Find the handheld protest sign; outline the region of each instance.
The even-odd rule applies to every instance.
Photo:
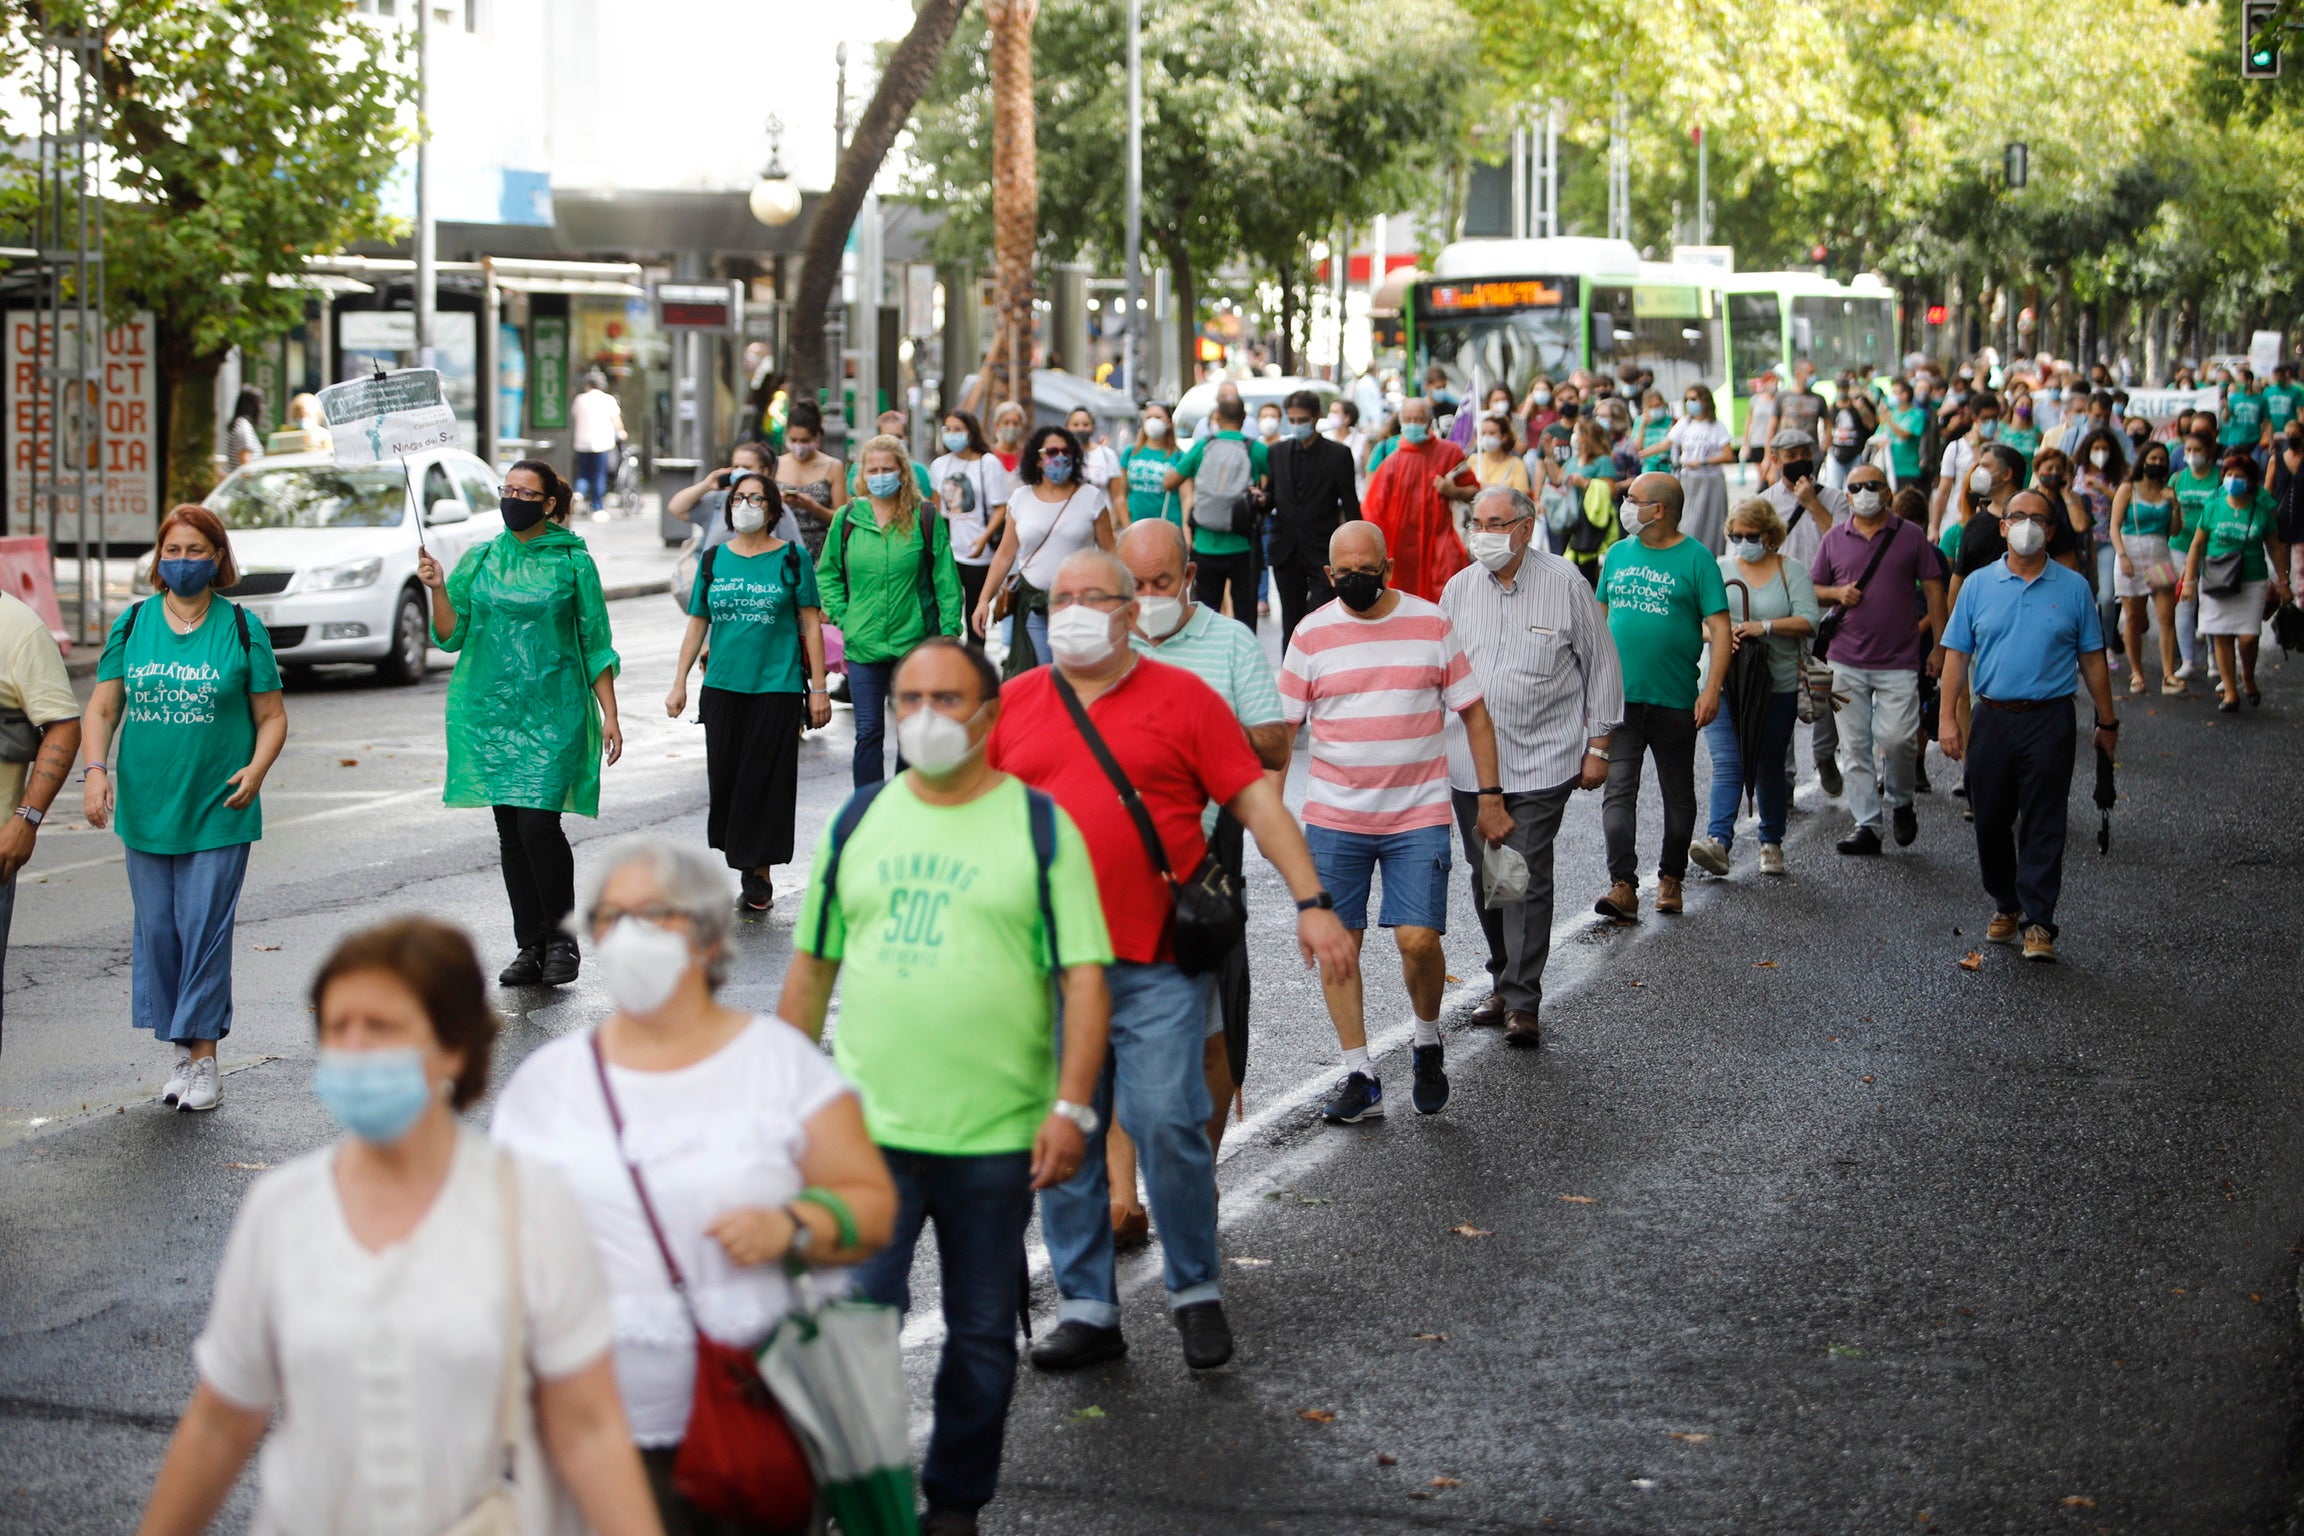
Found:
[[[346,381],[323,388],[316,397],[333,436],[333,463],[338,467],[357,467],[399,459],[408,477],[408,498],[416,523],[420,552],[424,552],[422,507],[418,504],[408,455],[456,445],[460,437],[454,414],[446,400],[439,370],[419,368],[388,373],[379,367],[371,377]]]

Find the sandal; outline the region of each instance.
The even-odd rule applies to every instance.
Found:
[[[2144,696],[2148,691],[2148,686],[2145,678],[2139,671],[2131,675],[2131,681],[2127,691],[2133,696]]]
[[[2161,693],[2166,696],[2182,696],[2188,692],[2187,685],[2181,680],[2171,677],[2163,679],[2161,687]]]

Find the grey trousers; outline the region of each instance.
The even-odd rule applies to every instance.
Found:
[[[1525,901],[1502,909],[1490,909],[1484,901],[1482,860],[1486,845],[1477,832],[1478,796],[1452,790],[1453,805],[1471,873],[1474,903],[1487,943],[1486,968],[1507,1009],[1538,1013],[1544,972],[1548,961],[1555,907],[1554,844],[1575,780],[1551,790],[1505,795],[1505,803],[1515,825],[1506,845],[1521,854],[1529,865],[1529,885]]]
[[[1658,867],[1658,875],[1677,879],[1685,877],[1688,849],[1695,830],[1696,812],[1693,763],[1698,734],[1692,709],[1627,702],[1624,722],[1611,734],[1609,776],[1604,794],[1603,829],[1610,880],[1637,883],[1638,802],[1645,755],[1653,755],[1665,815]]]

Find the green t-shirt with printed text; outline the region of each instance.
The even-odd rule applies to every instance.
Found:
[[[704,685],[725,691],[752,694],[803,692],[807,677],[798,610],[820,607],[813,566],[797,545],[788,544],[753,556],[738,555],[732,545],[721,545],[704,556],[711,566],[709,584],[701,561],[687,611],[709,620],[709,644]]]
[[[157,595],[125,608],[110,630],[98,670],[99,682],[119,681],[124,694],[111,765],[116,791],[115,823],[122,842],[142,854],[179,855],[253,842],[263,836],[260,796],[238,810],[228,807],[229,777],[249,764],[257,740],[250,695],[280,690],[281,681],[265,626],[250,617],[244,647],[234,603],[212,597],[200,628],[180,636],[170,624]]]
[[[1727,608],[1725,585],[1716,559],[1699,541],[1684,536],[1676,543],[1658,550],[1631,536],[1616,541],[1604,559],[1598,594],[1605,606],[1621,664],[1626,702],[1676,709],[1693,707],[1700,689],[1699,668],[1705,648],[1704,619]]]

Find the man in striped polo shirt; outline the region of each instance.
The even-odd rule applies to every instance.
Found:
[[[1339,596],[1298,625],[1281,670],[1280,690],[1287,723],[1312,722],[1309,794],[1302,814],[1318,873],[1357,949],[1364,935],[1372,876],[1383,873],[1380,925],[1393,929],[1415,1018],[1412,1101],[1419,1113],[1438,1113],[1449,1098],[1438,1019],[1445,974],[1444,954],[1452,813],[1445,720],[1451,710],[1460,717],[1479,784],[1476,830],[1489,844],[1503,842],[1514,828],[1499,779],[1495,733],[1478,684],[1452,626],[1436,603],[1387,587],[1391,569],[1381,529],[1364,520],[1341,525],[1330,539],[1328,577]],[[1352,1124],[1384,1113],[1380,1083],[1368,1059],[1361,978],[1356,967],[1347,977],[1323,976],[1326,1000],[1343,1052],[1346,1077],[1322,1113],[1331,1124]]]

